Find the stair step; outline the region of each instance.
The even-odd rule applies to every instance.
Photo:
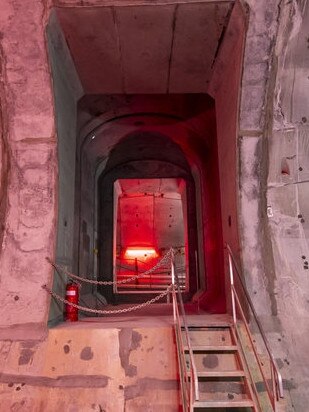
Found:
[[[219,345],[211,346],[213,345],[192,345],[191,347],[193,352],[236,352],[237,350],[237,346],[235,345],[227,345],[223,346]],[[190,351],[189,350],[188,346],[184,346],[185,353],[186,352]]]
[[[233,345],[233,342],[230,331],[229,329],[219,329],[221,330],[216,329],[204,330],[197,329],[189,330],[189,335],[190,341],[192,346],[228,346]],[[182,333],[185,338],[184,330]]]
[[[239,400],[235,401],[195,401],[193,407],[194,405],[194,408],[244,408],[251,408],[255,406],[253,401],[251,400]]]
[[[234,378],[240,377],[244,377],[246,376],[244,371],[238,370],[233,370],[231,371],[198,371],[197,374],[198,377],[213,378],[225,378],[236,377]]]
[[[197,324],[193,324],[187,325],[189,331],[204,331],[206,332],[227,330],[230,329],[231,325],[228,323],[210,325],[201,324],[195,323]],[[182,326],[182,329],[184,329],[184,326]]]
[[[236,352],[222,352],[218,353],[214,352],[194,352],[194,359],[197,370],[202,372],[207,371],[232,371],[243,370],[243,369],[240,363]],[[188,351],[185,355],[186,362],[190,365],[190,357]]]

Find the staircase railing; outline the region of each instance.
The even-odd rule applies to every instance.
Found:
[[[274,412],[277,411],[278,403],[279,399],[284,397],[282,377],[279,371],[275,360],[270,348],[269,344],[254,307],[253,303],[244,283],[242,276],[230,247],[227,243],[226,248],[228,256],[232,309],[233,321],[238,342],[242,345],[241,337],[237,328],[238,322],[238,317],[240,317],[244,325],[255,357],[270,401]],[[264,368],[264,362],[261,358],[256,346],[254,338],[251,332],[243,306],[250,309],[264,344],[270,364],[270,377],[266,375]],[[234,274],[236,274],[238,282],[241,288],[242,295],[245,299],[245,304],[242,304],[238,291],[236,290],[235,283]]]
[[[171,270],[173,289],[172,287],[173,306],[174,326],[175,330],[177,351],[182,399],[183,412],[193,412],[193,406],[195,401],[199,400],[198,383],[197,371],[193,356],[193,352],[190,340],[189,333],[181,291],[181,286],[175,268],[174,257],[172,254],[171,265]],[[188,353],[188,359],[185,355],[186,349]]]

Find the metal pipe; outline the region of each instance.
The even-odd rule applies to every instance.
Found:
[[[177,342],[177,355],[179,363],[180,373],[181,386],[181,390],[183,405],[184,412],[188,410],[188,403],[190,403],[190,393],[187,388],[188,382],[188,376],[185,359],[184,354],[184,347],[181,330],[179,313],[177,303],[176,291],[173,287],[173,303],[174,303],[173,307],[175,311],[174,313],[176,342]]]
[[[192,364],[192,372],[191,377],[194,381],[195,400],[199,400],[197,372],[193,356],[193,352],[190,341],[189,334],[183,302],[179,284],[178,276],[175,272],[175,277],[177,285],[178,296],[180,307],[181,314],[183,319],[183,324],[185,331],[186,338],[188,346],[190,361],[191,366]]]
[[[236,309],[235,303],[234,286],[234,282],[233,267],[232,260],[230,254],[228,255],[229,263],[229,270],[230,278],[231,294],[232,308],[233,322],[236,327],[237,320]]]
[[[177,348],[178,357],[181,370],[181,380],[182,384],[186,389],[182,388],[182,395],[184,404],[187,399],[189,404],[184,405],[185,411],[193,412],[194,401],[199,399],[198,382],[196,366],[194,361],[193,352],[190,341],[189,334],[183,302],[180,287],[178,276],[175,270],[174,251],[172,251],[171,269],[173,288],[173,303],[174,321],[176,333],[177,345],[179,345]],[[187,345],[188,346],[190,363],[190,380],[189,378],[186,364],[185,353],[181,328],[180,317],[177,300],[177,294],[181,315],[183,319],[183,323]]]

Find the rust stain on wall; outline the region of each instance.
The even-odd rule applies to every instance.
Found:
[[[124,390],[124,394],[125,400],[133,399],[137,397],[145,395],[145,391],[150,390],[178,390],[179,386],[179,382],[176,380],[164,380],[153,378],[143,378],[138,380],[134,385],[125,386]]]
[[[83,348],[80,355],[80,359],[87,361],[92,359],[94,355],[91,347],[87,346]]]
[[[125,375],[131,377],[136,376],[137,372],[137,366],[130,364],[130,359],[129,361],[131,351],[136,349],[141,346],[142,336],[141,334],[135,331],[130,328],[121,329],[119,333],[119,354],[121,365],[125,371]]]
[[[79,388],[77,387],[86,388],[103,388],[107,386],[110,378],[104,375],[65,375],[54,378],[43,376],[17,375],[5,374],[0,375],[0,382],[8,383],[11,388],[15,390],[13,384],[22,382],[22,386],[26,385],[40,387],[56,387]]]
[[[20,354],[19,360],[18,361],[18,365],[25,365],[30,363],[31,365],[33,358],[34,353],[35,355],[35,349],[36,345],[32,342],[25,342],[21,343],[22,348]]]
[[[67,345],[64,345],[63,349],[65,354],[68,354],[70,351],[70,346],[66,344]]]

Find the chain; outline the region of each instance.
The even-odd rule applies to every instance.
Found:
[[[42,288],[47,291],[50,295],[61,302],[65,304],[73,307],[79,310],[86,312],[100,314],[116,314],[125,313],[137,310],[150,305],[156,302],[171,292],[173,285],[169,285],[167,289],[163,292],[155,297],[141,304],[131,306],[126,308],[115,310],[104,310],[94,309],[83,306],[78,305],[68,301],[57,294],[47,287],[47,285],[43,285]]]
[[[172,256],[173,250],[171,247],[170,249],[157,264],[150,269],[146,271],[132,277],[119,281],[99,281],[78,276],[66,270],[64,267],[53,262],[48,258],[45,259],[57,270],[59,270],[66,274],[69,278],[76,279],[82,282],[91,284],[109,286],[117,284],[117,285],[122,284],[128,283],[132,281],[143,277],[147,275],[152,273],[166,263],[170,263],[171,258]]]

